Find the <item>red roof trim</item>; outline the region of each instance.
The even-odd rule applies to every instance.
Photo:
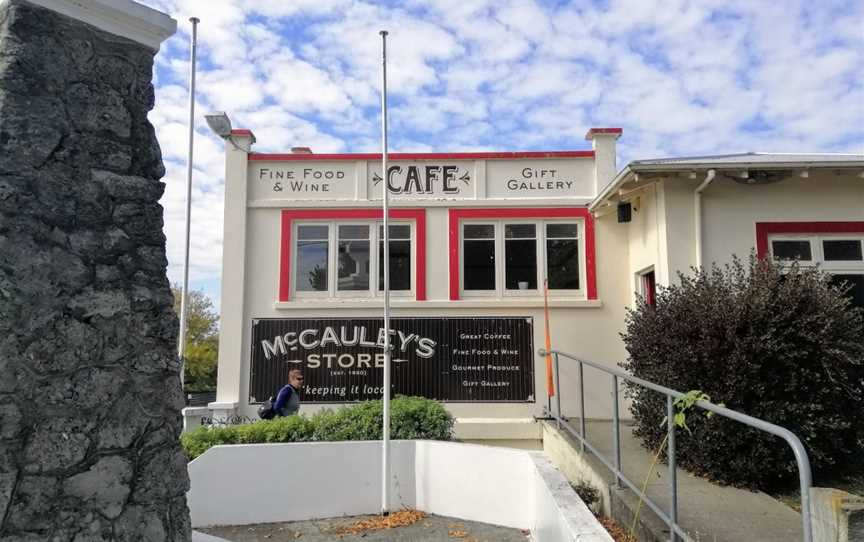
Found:
[[[591,140],[597,134],[615,134],[619,136],[623,133],[623,128],[612,127],[610,128],[593,128],[589,129],[585,136],[585,140]]]
[[[254,135],[252,131],[248,129],[232,129],[231,131],[231,135],[234,136],[242,136],[253,137],[254,139]]]
[[[594,151],[588,150],[584,151],[530,151],[508,152],[475,152],[453,153],[388,153],[388,159],[397,161],[418,160],[467,160],[486,159],[579,158],[594,158]],[[348,161],[381,160],[381,153],[335,154],[321,154],[249,153],[248,161]]]

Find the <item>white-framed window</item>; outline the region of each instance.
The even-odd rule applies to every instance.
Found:
[[[490,296],[495,297],[518,296],[542,296],[544,279],[548,279],[550,295],[580,297],[584,295],[585,270],[583,221],[571,219],[526,220],[518,219],[493,219],[489,220],[462,220],[460,227],[460,292],[466,296]]]
[[[772,257],[776,260],[782,262],[798,261],[801,265],[809,266],[818,264],[821,269],[832,274],[835,283],[851,285],[849,295],[856,306],[864,307],[864,235],[828,234],[800,234],[783,234],[769,236],[769,246]]]
[[[293,225],[292,268],[292,291],[296,298],[352,298],[373,297],[383,294],[383,223],[379,221],[298,221]],[[390,243],[390,284],[391,294],[397,296],[414,296],[415,275],[414,246],[414,226],[412,222],[391,221],[389,225]]]

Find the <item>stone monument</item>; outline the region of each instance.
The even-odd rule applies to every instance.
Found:
[[[167,277],[162,207],[157,203],[164,190],[162,156],[146,113],[154,106],[153,58],[161,42],[176,30],[176,22],[166,15],[127,0],[0,0],[0,541],[190,540],[189,516],[185,496],[188,486],[186,463],[179,441],[183,399],[176,356],[177,324]]]

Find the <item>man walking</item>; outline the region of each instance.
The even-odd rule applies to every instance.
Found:
[[[299,393],[305,380],[301,369],[293,369],[289,371],[288,382],[278,393],[273,408],[274,417],[294,415],[298,412],[300,405]]]

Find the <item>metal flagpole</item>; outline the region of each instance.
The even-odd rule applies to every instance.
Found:
[[[185,241],[183,279],[181,294],[180,325],[178,344],[178,357],[180,364],[181,389],[184,385],[185,371],[185,341],[187,313],[189,264],[190,246],[191,202],[193,167],[195,87],[197,44],[197,25],[200,21],[196,16],[189,19],[192,24],[190,74],[189,113],[189,130],[187,168],[187,185],[185,217]]]
[[[387,86],[386,57],[386,38],[388,33],[385,29],[379,32],[382,37],[382,166],[383,218],[383,280],[384,298],[383,323],[385,332],[384,341],[383,398],[382,459],[382,515],[389,515],[389,475],[390,471],[389,456],[390,424],[390,379],[391,375],[390,330],[389,311],[390,307],[389,274],[389,230],[387,157],[388,148],[387,129]]]

